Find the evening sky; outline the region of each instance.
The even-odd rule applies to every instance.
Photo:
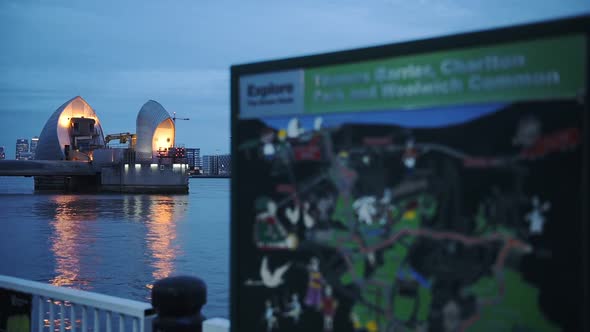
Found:
[[[250,0],[246,1],[160,0],[123,1],[117,0],[84,1],[62,0],[0,0],[0,146],[6,146],[7,159],[14,159],[15,139],[38,135],[49,115],[64,102],[79,94],[97,111],[106,133],[135,132],[135,115],[149,98],[160,102],[170,113],[177,112],[179,117],[189,117],[190,121],[177,121],[177,143],[202,148],[202,154],[229,152],[229,65],[354,48],[578,15],[590,13],[590,1],[584,0],[404,0],[308,0],[288,1]]]

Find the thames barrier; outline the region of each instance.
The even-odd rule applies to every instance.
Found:
[[[188,193],[188,166],[184,148],[175,146],[175,122],[168,112],[156,101],[150,100],[141,107],[136,120],[136,133],[121,133],[105,135],[99,117],[91,106],[82,97],[77,96],[63,104],[49,117],[40,134],[35,160],[16,160],[0,161],[0,176],[34,176],[35,191],[96,192],[156,193]],[[109,146],[110,141],[119,141],[116,147]]]

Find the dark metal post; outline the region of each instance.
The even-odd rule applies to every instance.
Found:
[[[153,322],[153,332],[202,332],[202,323],[204,319],[201,313],[201,309],[206,302],[206,285],[200,278],[185,276],[179,276],[162,279],[156,282],[152,290],[152,304],[157,314]]]

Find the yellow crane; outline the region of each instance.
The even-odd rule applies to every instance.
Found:
[[[122,133],[110,134],[105,136],[105,144],[107,144],[111,141],[114,140],[120,140],[118,141],[122,144],[128,143],[126,142],[130,141],[130,147],[134,147],[135,143],[136,135],[128,132],[124,133]]]

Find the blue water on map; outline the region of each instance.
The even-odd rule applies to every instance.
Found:
[[[36,194],[33,190],[33,178],[0,177],[0,274],[24,278],[56,285],[77,288],[146,302],[150,302],[150,289],[155,280],[174,275],[191,275],[201,277],[208,285],[208,302],[203,311],[207,317],[228,317],[229,271],[229,179],[191,179],[189,195],[135,195],[113,194],[70,195],[58,194]]]

